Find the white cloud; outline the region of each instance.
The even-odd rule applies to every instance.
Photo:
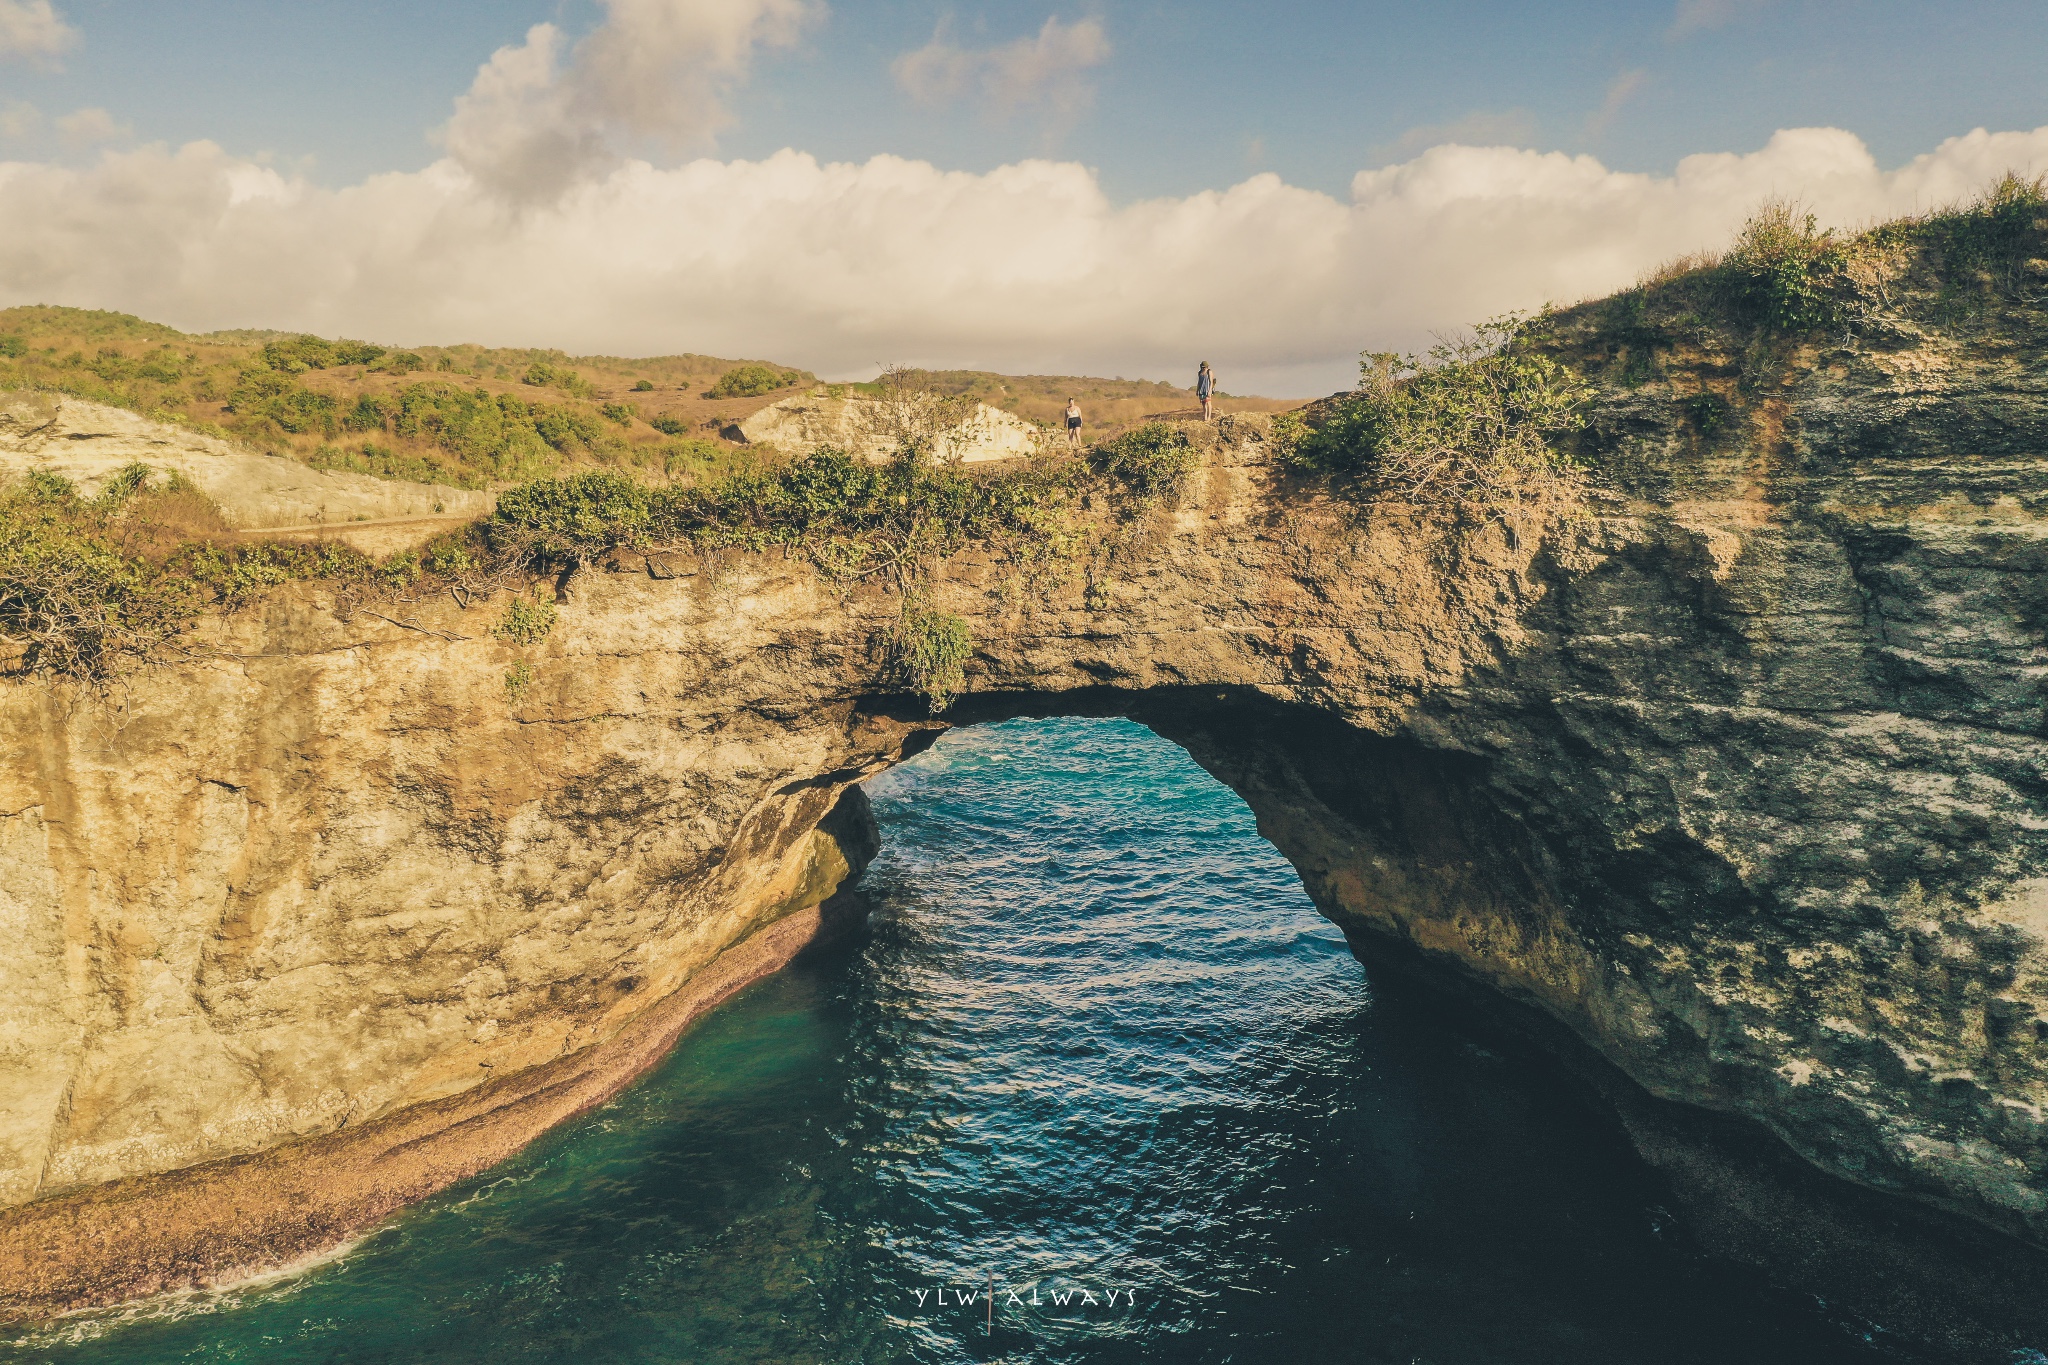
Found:
[[[1667,37],[1675,40],[1700,32],[1727,26],[1767,7],[1774,0],[1679,0]]]
[[[551,24],[534,25],[522,46],[501,49],[483,66],[440,136],[454,160],[482,183],[507,198],[529,203],[547,200],[616,163],[612,144],[619,137],[653,139],[671,148],[702,146],[729,121],[724,98],[745,73],[757,46],[790,43],[818,8],[801,0],[604,0],[608,18],[565,57],[563,34]]]
[[[69,147],[80,148],[132,136],[132,127],[115,119],[106,109],[99,107],[84,107],[55,120],[55,125],[61,138]]]
[[[1004,114],[1028,107],[1043,107],[1058,115],[1071,116],[1092,100],[1092,88],[1084,72],[1108,59],[1112,49],[1101,24],[1092,18],[1065,25],[1055,15],[1047,19],[1036,36],[985,49],[962,48],[950,40],[950,23],[942,20],[928,45],[898,57],[891,70],[901,88],[922,104],[945,105],[967,95],[977,95],[993,113]]]
[[[50,0],[0,0],[0,59],[19,58],[41,65],[54,65],[56,59],[77,44],[79,35],[53,6]]]
[[[1117,206],[1084,166],[1033,160],[974,175],[884,155],[860,164],[823,164],[792,150],[755,163],[702,160],[665,170],[634,160],[578,184],[558,202],[511,215],[453,161],[332,192],[202,144],[104,154],[92,168],[0,162],[0,304],[41,301],[126,310],[191,329],[262,325],[414,343],[470,341],[617,353],[699,352],[777,357],[831,374],[864,374],[875,359],[1044,372],[1182,375],[1193,358],[1212,357],[1232,391],[1315,392],[1347,382],[1358,349],[1403,346],[1503,310],[1605,293],[1680,252],[1723,245],[1759,199],[1797,194],[1830,223],[1851,224],[1967,198],[2007,168],[2048,165],[2048,130],[1960,136],[1897,170],[1881,170],[1853,134],[1824,128],[1781,132],[1755,153],[1693,155],[1668,176],[1614,172],[1589,157],[1500,148],[1436,147],[1402,164],[1358,174],[1347,201],[1259,174],[1227,189]]]

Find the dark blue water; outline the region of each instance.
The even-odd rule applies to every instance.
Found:
[[[486,1176],[410,1212],[337,1261],[273,1284],[88,1317],[0,1346],[6,1362],[664,1362],[1384,1362],[1388,1365],[1825,1362],[1869,1359],[1814,1306],[1696,1260],[1661,1208],[1656,1183],[1550,1073],[1509,1059],[1419,1006],[1380,997],[1239,802],[1173,747],[1130,722],[1073,719],[969,728],[873,784],[886,850],[865,880],[874,918],[863,942],[760,984],[711,1016],[640,1086]]]

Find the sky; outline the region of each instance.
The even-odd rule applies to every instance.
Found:
[[[1413,347],[1480,317],[1610,292],[1671,256],[1722,244],[1764,197],[1794,196],[1843,226],[1962,199],[2004,169],[2048,169],[2048,5],[1991,0],[1937,6],[1888,0],[1640,0],[1636,3],[1111,3],[1064,8],[1012,0],[475,0],[260,3],[255,0],[0,0],[0,300],[120,308],[184,327],[279,326],[414,344],[468,341],[626,354],[684,351],[769,357],[846,378],[898,363],[1175,378],[1209,357],[1232,390],[1303,396],[1348,384],[1360,350]]]

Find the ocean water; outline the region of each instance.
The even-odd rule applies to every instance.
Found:
[[[411,1210],[338,1259],[266,1284],[79,1317],[0,1342],[0,1360],[96,1365],[354,1362],[691,1362],[1179,1362],[1563,1365],[1869,1361],[1870,1348],[1820,1306],[1697,1258],[1620,1137],[1536,1063],[1512,1059],[1422,1006],[1380,995],[1240,802],[1170,744],[1126,720],[1068,719],[969,727],[872,784],[885,850],[864,881],[872,922],[857,942],[760,983],[709,1017],[640,1085],[485,1176]]]

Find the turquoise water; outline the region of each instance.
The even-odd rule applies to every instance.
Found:
[[[286,1281],[82,1319],[0,1347],[0,1360],[100,1365],[339,1362],[1385,1362],[1389,1365],[1824,1362],[1870,1359],[1813,1306],[1695,1260],[1661,1208],[1656,1181],[1551,1077],[1374,988],[1241,804],[1171,745],[1124,720],[1015,721],[949,733],[932,751],[871,784],[886,843],[864,882],[874,916],[861,942],[757,985],[703,1022],[658,1071],[618,1099],[480,1179],[411,1211],[343,1257]]]

